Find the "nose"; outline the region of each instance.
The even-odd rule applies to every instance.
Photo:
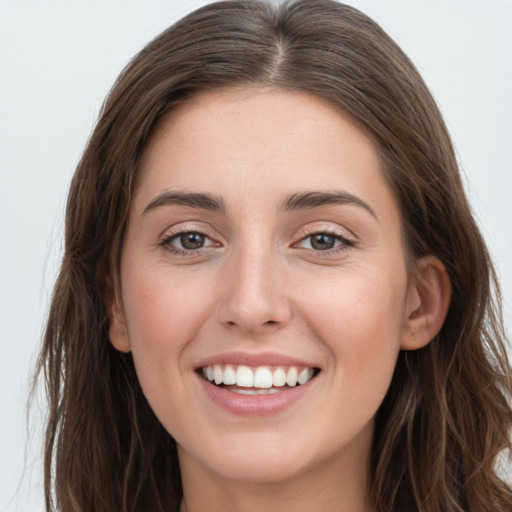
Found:
[[[219,284],[222,292],[217,311],[218,320],[229,328],[234,328],[248,334],[255,334],[264,333],[282,328],[290,319],[292,314],[290,302],[287,296],[283,269],[281,264],[268,247],[264,250],[246,247],[236,253],[226,266],[223,276],[223,282]]]

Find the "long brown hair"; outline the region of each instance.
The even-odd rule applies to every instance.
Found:
[[[350,115],[371,135],[380,151],[383,171],[394,193],[401,212],[406,250],[412,260],[427,254],[437,255],[447,269],[453,290],[448,316],[439,334],[425,349],[400,353],[391,387],[377,414],[370,473],[371,502],[375,511],[468,512],[504,512],[512,509],[512,491],[496,474],[497,455],[510,448],[512,373],[506,354],[499,290],[490,258],[465,196],[452,144],[437,106],[413,64],[379,26],[357,10],[330,0],[302,0],[276,5],[250,0],[213,3],[188,15],[145,47],[123,71],[107,99],[72,182],[67,205],[64,258],[54,292],[39,367],[44,374],[50,404],[45,447],[45,486],[47,510],[98,512],[147,510],[178,511],[182,492],[175,442],[155,418],[139,387],[131,355],[118,352],[109,343],[108,320],[103,301],[106,281],[117,282],[122,243],[139,162],[157,124],[172,107],[201,91],[235,85],[305,91],[328,101]]]

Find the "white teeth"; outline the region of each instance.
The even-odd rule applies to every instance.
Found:
[[[272,388],[268,389],[233,389],[232,391],[239,394],[248,395],[257,395],[272,394],[277,393],[280,391],[277,389]]]
[[[275,393],[280,390],[275,388],[293,387],[307,383],[313,376],[314,372],[313,368],[309,367],[299,369],[295,366],[285,367],[278,367],[273,370],[269,366],[264,366],[253,368],[245,365],[241,365],[235,368],[234,366],[229,364],[224,365],[218,364],[206,366],[202,368],[202,372],[206,379],[213,382],[217,385],[236,386],[244,388],[255,388],[265,394],[270,390]],[[247,393],[243,390],[238,390],[232,389],[232,391],[239,391],[243,394],[259,394],[252,391]]]
[[[292,367],[288,370],[287,375],[286,382],[288,386],[293,387],[297,385],[298,373],[298,372],[297,368],[293,367]]]
[[[224,369],[223,382],[226,385],[235,385],[236,383],[236,373],[232,366],[230,365],[226,365]]]
[[[285,385],[286,383],[286,373],[283,368],[277,368],[273,373],[272,378],[272,382],[273,386],[280,387]]]
[[[272,373],[268,367],[258,367],[254,375],[254,381],[253,386],[259,388],[271,388],[273,383],[273,377]]]
[[[252,370],[246,366],[242,365],[237,368],[236,374],[236,384],[241,387],[253,387],[254,380],[254,376]]]
[[[304,368],[298,375],[298,383],[301,385],[306,383],[311,378],[312,374],[312,373],[311,369],[307,368]],[[311,370],[311,374],[310,372]]]
[[[213,369],[214,371],[214,378],[215,384],[219,385],[220,384],[223,382],[223,370],[221,366],[219,365],[214,365]]]

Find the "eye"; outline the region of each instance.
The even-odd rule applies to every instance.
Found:
[[[325,232],[316,232],[308,235],[301,240],[298,245],[299,247],[316,251],[342,250],[348,247],[352,247],[355,243],[340,234]]]
[[[181,248],[188,250],[195,250],[203,247],[205,243],[207,237],[201,233],[193,232],[188,232],[180,235],[173,239],[173,243],[177,242],[181,245],[180,249]]]
[[[215,242],[203,233],[195,231],[188,231],[172,234],[167,236],[163,239],[162,244],[164,246],[169,250],[173,252],[183,253],[196,251],[208,247],[215,245]]]

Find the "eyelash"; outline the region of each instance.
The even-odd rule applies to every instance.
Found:
[[[160,245],[166,250],[177,256],[193,256],[204,252],[205,250],[210,248],[210,245],[201,247],[197,249],[189,249],[191,250],[175,248],[172,244],[172,242],[177,239],[184,235],[191,234],[197,234],[203,236],[212,243],[211,246],[217,245],[215,243],[209,235],[200,230],[194,229],[181,229],[171,233],[167,233],[161,240]]]
[[[345,251],[356,246],[355,242],[339,232],[333,229],[313,229],[310,231],[306,231],[306,234],[302,237],[298,243],[301,243],[308,239],[310,239],[314,236],[321,235],[325,235],[334,238],[335,242],[340,242],[340,245],[330,249],[322,250],[306,249],[311,250],[317,255],[322,256],[328,256]]]
[[[216,245],[212,238],[202,231],[194,229],[182,229],[165,235],[159,244],[166,250],[178,256],[193,256],[201,253]],[[321,256],[329,256],[335,253],[339,253],[347,250],[355,246],[355,242],[335,230],[325,229],[308,231],[293,247],[317,235],[325,235],[334,239],[341,244],[330,249],[323,250],[305,249]],[[173,246],[172,242],[182,236],[189,234],[197,234],[203,236],[212,243],[209,245],[201,247],[197,249],[180,249]]]

